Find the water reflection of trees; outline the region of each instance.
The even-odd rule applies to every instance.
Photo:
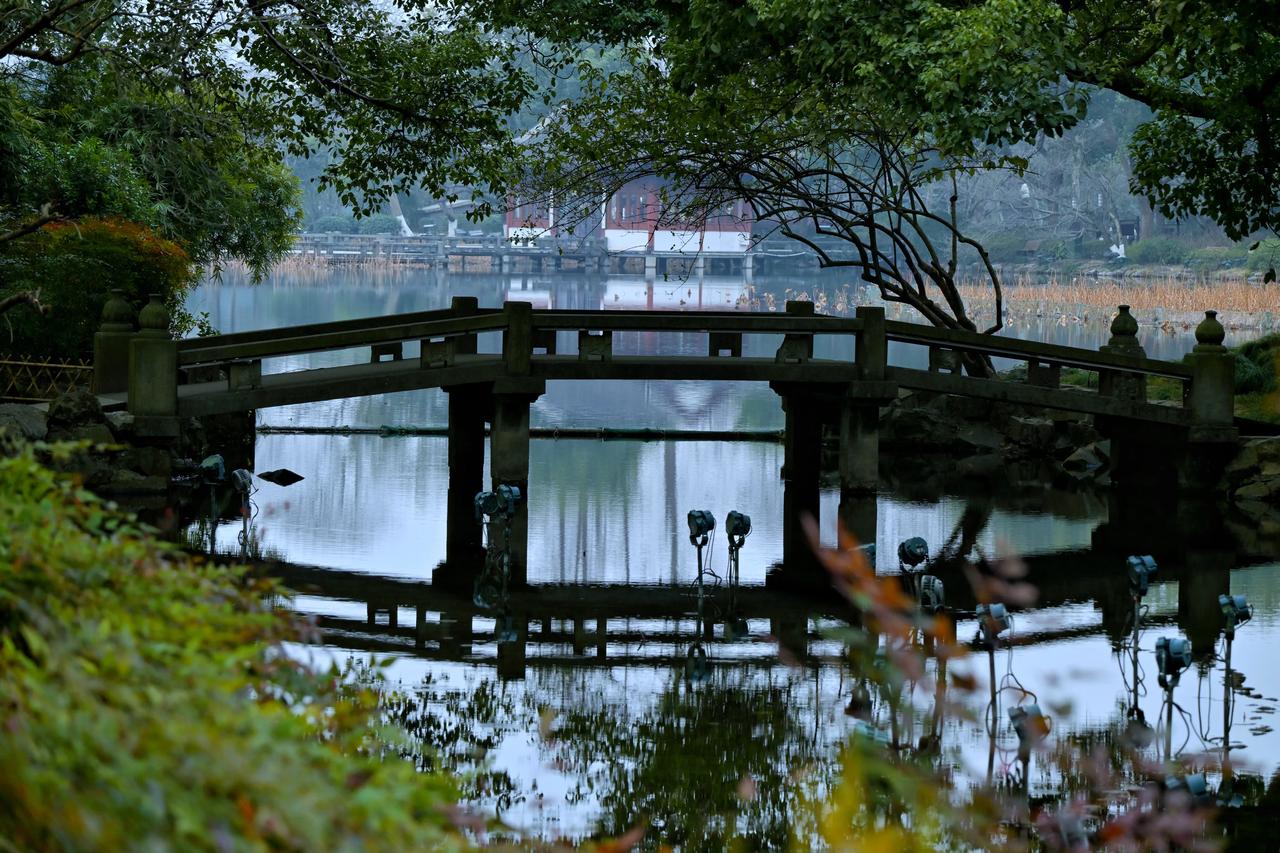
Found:
[[[810,736],[792,692],[781,685],[746,685],[740,677],[723,673],[711,681],[694,687],[678,682],[670,683],[652,707],[634,715],[610,706],[570,709],[558,720],[553,748],[560,762],[581,777],[573,796],[594,796],[600,804],[599,830],[607,835],[619,835],[641,819],[650,822],[645,847],[666,844],[691,849],[724,849],[735,838],[754,848],[781,849],[790,840],[795,770],[820,760],[821,749]]]

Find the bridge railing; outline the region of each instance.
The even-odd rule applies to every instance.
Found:
[[[727,311],[674,312],[666,311],[594,311],[576,310],[534,311],[529,314],[529,335],[532,348],[550,356],[557,353],[557,338],[560,333],[577,333],[577,357],[582,360],[610,360],[613,356],[613,334],[620,332],[652,332],[699,333],[707,335],[707,357],[742,358],[744,337],[754,335],[784,336],[774,361],[800,363],[813,359],[813,339],[817,335],[860,336],[866,325],[863,318],[842,318],[814,314],[811,302],[788,302],[785,313],[754,313]]]
[[[391,344],[407,341],[467,335],[485,331],[500,331],[506,329],[506,320],[501,309],[478,309],[473,298],[458,298],[451,308],[397,315],[331,322],[181,340],[178,344],[179,365],[183,367],[224,363],[237,360],[268,358]]]
[[[1193,376],[1192,368],[1184,364],[1150,359],[1144,356],[1124,355],[1047,343],[988,335],[962,330],[948,329],[898,321],[886,321],[886,334],[889,340],[927,346],[936,351],[966,352],[1027,362],[1078,368],[1091,371],[1119,370],[1124,372],[1189,381]]]
[[[1197,330],[1197,346],[1189,365],[1148,359],[1136,342],[1137,324],[1124,306],[1113,325],[1111,343],[1097,351],[885,320],[883,308],[861,307],[854,318],[817,315],[810,302],[788,302],[784,312],[535,311],[529,303],[509,302],[501,309],[481,309],[475,297],[455,297],[449,309],[231,334],[175,342],[167,339],[167,318],[160,303],[152,303],[140,317],[144,330],[130,343],[129,408],[145,416],[176,417],[178,375],[185,370],[193,381],[226,378],[228,391],[261,388],[263,359],[346,349],[368,348],[371,362],[404,360],[404,342],[420,341],[419,367],[433,369],[468,363],[516,377],[529,376],[537,359],[557,355],[559,335],[577,335],[577,361],[614,361],[613,335],[620,332],[683,332],[707,335],[707,358],[729,358],[757,364],[770,359],[743,359],[743,338],[752,335],[783,336],[772,362],[787,365],[788,381],[807,381],[793,367],[815,360],[826,366],[810,380],[879,382],[914,389],[975,396],[1221,430],[1231,428],[1233,384],[1232,359],[1221,343],[1225,333],[1210,314]],[[1028,366],[1025,383],[964,376],[960,356],[965,353],[1024,361]],[[888,366],[889,342],[929,347],[929,372]],[[1147,403],[1146,377],[1165,377],[1183,383],[1182,408]],[[854,340],[854,358],[838,370],[841,359],[814,360],[814,339],[819,336],[845,336]],[[1099,394],[1059,391],[1062,366],[1097,372]],[[491,353],[483,365],[476,361],[479,334],[501,332],[502,354]]]

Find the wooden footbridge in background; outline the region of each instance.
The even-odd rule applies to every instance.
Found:
[[[501,309],[482,309],[471,297],[455,297],[449,309],[171,341],[164,307],[156,299],[140,312],[138,332],[125,318],[130,306],[108,303],[94,353],[98,392],[126,403],[138,433],[163,440],[177,435],[179,419],[391,392],[440,387],[449,394],[448,561],[460,565],[474,558],[482,539],[471,501],[481,487],[487,422],[493,484],[517,485],[536,503],[538,485],[528,483],[529,410],[551,380],[724,380],[768,382],[781,397],[786,415],[784,481],[784,564],[805,560],[808,551],[799,518],[817,512],[823,426],[838,434],[840,485],[849,502],[874,491],[878,481],[879,409],[906,390],[965,396],[1092,415],[1113,444],[1113,459],[1122,467],[1141,456],[1168,470],[1186,487],[1208,483],[1236,438],[1233,417],[1234,364],[1212,311],[1196,330],[1197,346],[1186,364],[1147,359],[1136,339],[1137,323],[1122,305],[1109,344],[1096,351],[886,320],[882,308],[861,307],[853,318],[816,315],[810,302],[788,302],[784,313],[535,310],[527,303],[509,302]],[[614,346],[623,333],[695,333],[706,337],[706,354],[675,356],[629,354]],[[353,349],[369,353],[359,364],[264,373],[263,360]],[[967,357],[1014,359],[1027,364],[1025,382],[972,375],[961,367]],[[929,348],[929,370],[894,367],[887,362],[890,341]],[[1147,401],[1147,378],[1167,378],[1182,384],[1181,401],[1168,404]],[[815,338],[851,338],[853,358],[815,358]],[[1061,387],[1064,366],[1098,374],[1097,391]],[[521,513],[512,528],[512,548],[518,574],[524,570],[527,516]],[[502,341],[493,352],[481,351],[482,334]],[[419,345],[416,357],[406,351],[406,342]]]

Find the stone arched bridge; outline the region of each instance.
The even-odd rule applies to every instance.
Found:
[[[474,298],[455,297],[449,309],[171,341],[164,308],[156,299],[139,314],[141,330],[134,333],[127,306],[108,304],[94,354],[98,391],[135,415],[135,432],[162,440],[176,435],[181,418],[423,388],[440,388],[449,393],[449,562],[472,560],[482,539],[471,501],[481,488],[487,423],[493,484],[517,484],[532,501],[538,497],[528,482],[529,408],[549,381],[690,379],[768,382],[782,398],[786,415],[784,564],[803,560],[807,549],[798,521],[806,513],[817,514],[822,427],[830,424],[839,435],[840,485],[849,499],[875,490],[878,477],[878,410],[903,389],[966,396],[1093,415],[1113,443],[1113,459],[1135,458],[1158,440],[1157,464],[1168,466],[1188,488],[1209,482],[1236,439],[1233,415],[1233,358],[1223,345],[1224,331],[1210,311],[1196,331],[1197,346],[1186,364],[1147,359],[1136,340],[1137,323],[1122,305],[1108,344],[1097,351],[885,320],[883,308],[861,307],[853,318],[816,315],[810,302],[788,302],[785,312],[690,312],[535,310],[527,303],[507,302],[502,309],[481,309]],[[672,356],[615,352],[615,334],[675,332],[705,336],[705,354]],[[264,374],[263,359],[351,349],[370,353],[363,363]],[[1019,360],[1028,366],[1023,382],[969,375],[961,368],[964,355]],[[928,347],[931,369],[909,369],[888,364],[890,341]],[[1183,386],[1180,405],[1148,402],[1145,387],[1149,376],[1175,380]],[[815,337],[852,338],[852,358],[815,357]],[[1063,366],[1097,373],[1097,391],[1060,386]],[[518,571],[523,569],[526,518],[513,525],[513,551]],[[501,338],[500,349],[481,351],[479,335]],[[744,350],[744,339],[767,337],[768,355],[757,345]],[[418,356],[406,358],[405,343],[418,342]]]

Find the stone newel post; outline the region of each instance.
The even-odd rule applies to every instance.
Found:
[[[1187,404],[1192,420],[1192,441],[1232,440],[1234,436],[1234,357],[1223,344],[1226,330],[1217,319],[1217,311],[1205,311],[1205,318],[1195,329],[1197,343],[1191,356],[1193,377]]]
[[[149,302],[139,314],[140,332],[131,340],[129,365],[128,402],[129,412],[135,416],[135,431],[139,436],[172,437],[178,436],[177,399],[178,371],[178,344],[171,336],[169,315],[159,294],[152,294]]]
[[[1137,340],[1138,322],[1131,314],[1129,305],[1118,305],[1118,312],[1110,325],[1111,336],[1107,344],[1099,348],[1102,352],[1129,357],[1146,358],[1145,351]],[[1146,402],[1146,379],[1144,375],[1110,370],[1101,372],[1099,379],[1099,390],[1101,394],[1141,402]]]
[[[125,299],[123,289],[112,289],[102,311],[100,328],[94,337],[94,358],[93,393],[100,394],[127,391],[129,379],[130,344],[135,330],[136,318],[132,305]]]

